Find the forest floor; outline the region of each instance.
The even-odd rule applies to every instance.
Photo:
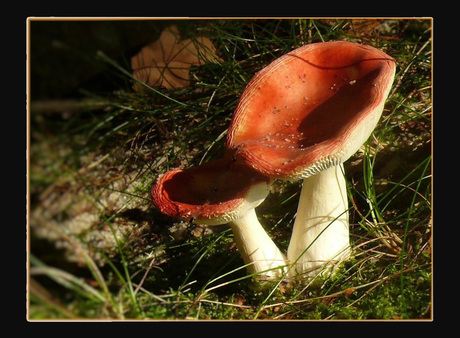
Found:
[[[30,21],[30,29],[29,192],[28,242],[29,246],[28,315],[29,320],[52,319],[101,319],[106,320],[147,319],[225,320],[230,319],[300,320],[315,319],[430,319],[432,315],[431,192],[431,164],[432,78],[431,59],[432,21],[428,19],[263,19],[226,20],[98,21]],[[353,255],[335,275],[287,285],[282,282],[261,289],[247,276],[228,225],[206,227],[166,217],[152,206],[150,189],[157,176],[173,168],[187,168],[222,156],[227,128],[241,93],[254,74],[279,56],[305,44],[332,40],[344,40],[373,46],[393,57],[397,62],[396,76],[379,124],[367,142],[344,164],[350,205],[350,227]],[[177,26],[181,41],[202,42],[201,36],[210,40],[215,48],[213,59],[203,64],[192,65],[181,88],[149,87],[136,88],[130,61],[144,46],[157,40],[164,28]],[[261,223],[283,251],[287,250],[302,183],[276,181],[269,196],[257,210]]]

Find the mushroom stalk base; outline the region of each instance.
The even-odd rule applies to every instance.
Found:
[[[229,223],[232,229],[237,246],[241,256],[246,264],[251,264],[246,268],[250,274],[257,274],[253,277],[258,281],[271,280],[277,280],[281,278],[286,268],[286,258],[266,232],[260,223],[254,209],[250,209],[244,216]]]
[[[341,261],[348,258],[350,254],[348,213],[348,205],[345,180],[343,173],[343,166],[339,165],[326,170],[308,178],[304,179],[292,235],[288,250],[287,257],[290,263],[295,263],[295,267],[290,270],[292,277],[298,274],[308,277],[312,277],[320,273],[331,272],[332,268]]]

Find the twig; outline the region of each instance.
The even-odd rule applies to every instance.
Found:
[[[214,304],[227,306],[240,308],[243,309],[252,309],[253,307],[254,306],[242,305],[231,303],[216,301],[209,300],[205,299],[200,299],[199,302],[205,303],[209,303]]]
[[[135,290],[134,291],[134,295],[136,295],[143,284],[149,272],[152,267],[154,262],[156,262],[156,257],[154,257],[149,264],[149,265],[146,270],[140,282],[137,286]],[[162,270],[162,269],[158,267],[155,268],[158,268],[161,272]]]
[[[36,114],[45,114],[68,113],[72,113],[79,112],[85,110],[89,110],[100,109],[98,108],[109,106],[111,102],[90,98],[85,99],[78,99],[80,100],[73,99],[51,100],[46,100],[30,101],[30,112]]]

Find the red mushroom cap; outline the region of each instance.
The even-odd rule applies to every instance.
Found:
[[[188,220],[193,219],[196,223],[214,225],[227,223],[241,216],[251,208],[258,206],[268,196],[270,179],[260,174],[248,167],[231,159],[224,158],[219,160],[212,161],[200,166],[183,170],[177,169],[172,170],[160,176],[151,189],[151,194],[154,204],[161,212],[170,216]]]
[[[274,61],[254,76],[245,89],[236,109],[228,132],[226,145],[250,166],[262,174],[277,178],[298,179],[307,177],[346,160],[365,142],[377,123],[393,81],[395,72],[395,62],[390,56],[372,47],[348,42],[337,41],[311,44],[298,48]]]

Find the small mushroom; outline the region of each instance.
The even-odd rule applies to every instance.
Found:
[[[355,153],[370,135],[379,120],[395,74],[395,62],[390,56],[372,47],[348,42],[337,41],[311,44],[299,48],[277,59],[256,74],[247,86],[236,108],[228,133],[226,147],[231,150],[249,166],[264,175],[274,178],[289,180],[304,180],[294,227],[287,255],[288,261],[295,262],[297,273],[307,274],[324,266],[330,265],[349,256],[349,243],[348,204],[342,163]]]
[[[183,170],[177,169],[172,170],[160,176],[152,188],[151,193],[154,205],[164,214],[186,220],[192,220],[198,224],[211,225],[216,225],[229,223],[234,235],[234,239],[245,264],[249,264],[247,269],[250,274],[255,274],[254,278],[259,281],[279,279],[283,275],[286,257],[280,251],[261,225],[256,215],[255,208],[263,202],[269,191],[270,179],[246,166],[231,159],[223,158],[196,167]]]

